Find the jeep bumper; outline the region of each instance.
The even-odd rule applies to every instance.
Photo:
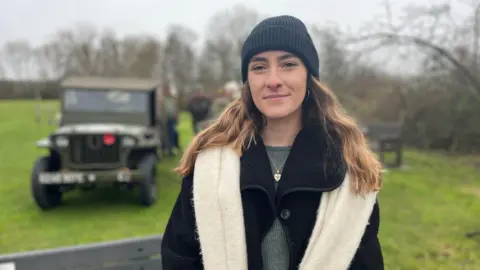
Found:
[[[128,170],[122,169],[124,170],[100,171],[76,171],[54,172],[43,172],[38,175],[38,179],[39,183],[44,184],[86,184],[115,182],[124,183],[132,183],[137,182],[143,179],[143,173],[139,170]]]

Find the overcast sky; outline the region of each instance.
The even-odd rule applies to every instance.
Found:
[[[100,27],[110,27],[120,33],[147,33],[162,36],[167,26],[172,23],[180,23],[190,27],[200,33],[207,31],[206,26],[208,20],[215,12],[227,9],[240,2],[265,14],[273,15],[286,14],[297,16],[306,22],[320,25],[333,21],[345,27],[357,28],[368,20],[372,20],[382,14],[382,0],[255,0],[203,0],[199,1],[193,0],[0,0],[0,7],[2,13],[0,17],[0,44],[12,39],[27,39],[34,44],[39,43],[60,28],[69,28],[80,22],[92,23]],[[411,2],[424,3],[437,3],[443,0],[420,0],[416,1],[402,0],[391,0],[397,8]]]
[[[0,18],[0,48],[6,41],[18,39],[28,40],[31,44],[38,45],[47,39],[59,29],[72,28],[79,23],[90,23],[99,28],[110,28],[121,34],[137,34],[146,33],[162,38],[165,34],[165,30],[169,24],[182,24],[194,30],[200,34],[200,38],[208,31],[207,24],[214,13],[231,8],[238,3],[242,3],[248,7],[255,9],[261,14],[270,15],[276,15],[287,14],[297,16],[308,24],[324,25],[333,22],[338,24],[343,28],[357,29],[369,21],[384,19],[383,0],[255,0],[246,0],[242,1],[232,0],[85,0],[0,0],[0,8],[2,12]],[[445,2],[449,0],[390,0],[393,7],[394,15],[399,15],[401,7],[413,2],[426,5]],[[410,67],[402,65],[409,71]],[[450,0],[456,3],[461,0]]]

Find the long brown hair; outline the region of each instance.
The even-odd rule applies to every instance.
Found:
[[[354,120],[345,113],[334,93],[315,78],[311,76],[308,81],[309,97],[305,100],[303,114],[304,121],[309,123],[313,122],[321,123],[324,129],[332,129],[339,136],[348,173],[353,181],[353,191],[358,194],[362,194],[380,189],[382,185],[382,166],[368,146],[362,132]],[[253,102],[248,84],[244,84],[241,97],[230,104],[216,120],[213,124],[196,135],[183,155],[179,166],[174,170],[184,177],[192,172],[197,154],[206,148],[221,146],[230,146],[240,155],[254,140],[256,134],[262,130],[265,124],[264,118]]]

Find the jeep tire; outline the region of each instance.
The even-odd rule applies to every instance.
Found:
[[[157,176],[156,171],[157,156],[153,153],[149,153],[144,157],[141,160],[138,167],[142,171],[143,177],[139,184],[139,195],[140,203],[145,206],[151,206],[156,202],[158,194],[157,184],[156,177]]]
[[[47,210],[58,206],[61,202],[62,197],[62,193],[58,185],[45,185],[40,183],[39,178],[39,174],[43,172],[47,172],[51,171],[50,157],[46,156],[42,156],[35,161],[33,169],[31,175],[31,191],[34,199],[37,205],[43,210]]]

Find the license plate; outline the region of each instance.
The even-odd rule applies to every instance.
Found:
[[[59,184],[66,183],[64,184],[75,183],[83,183],[84,181],[84,174],[82,173],[68,172],[70,173],[43,173],[39,175],[39,182],[43,184]]]
[[[117,176],[117,180],[120,182],[129,182],[131,179],[131,174],[128,172],[118,172]]]

